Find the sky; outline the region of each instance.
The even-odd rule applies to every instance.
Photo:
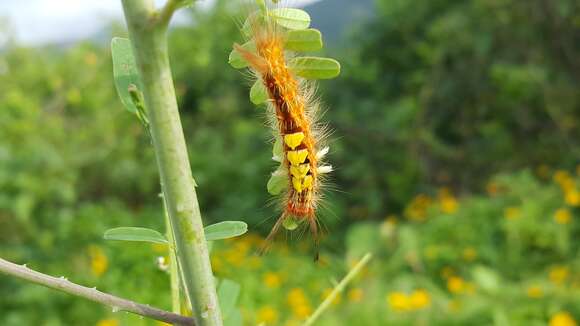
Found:
[[[19,43],[30,45],[53,43],[72,42],[92,36],[99,31],[113,20],[121,20],[123,15],[121,4],[121,0],[0,0],[0,17],[8,19],[8,23],[13,35]],[[291,0],[292,5],[303,5],[321,0]],[[212,0],[201,0],[197,5],[206,6],[211,5]],[[155,0],[158,5],[162,4],[164,0]]]

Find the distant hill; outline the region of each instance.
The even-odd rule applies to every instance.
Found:
[[[351,30],[357,26],[357,24],[373,16],[375,5],[374,0],[324,0],[304,7],[312,17],[312,27],[321,30],[327,44],[333,47],[338,42]]]

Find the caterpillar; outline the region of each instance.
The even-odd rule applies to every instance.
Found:
[[[267,108],[276,139],[274,159],[280,162],[280,167],[273,173],[270,182],[278,182],[286,187],[285,192],[281,197],[282,203],[282,212],[266,239],[262,252],[266,251],[269,245],[282,227],[292,230],[305,222],[312,235],[317,259],[320,233],[317,212],[321,195],[323,176],[332,171],[332,166],[322,162],[329,148],[323,146],[325,130],[317,121],[319,103],[315,99],[315,84],[305,78],[331,78],[337,75],[340,69],[338,62],[327,58],[305,57],[296,57],[295,49],[315,49],[323,46],[320,32],[307,28],[310,20],[309,16],[302,10],[290,8],[267,8],[263,1],[257,1],[261,9],[249,16],[243,27],[249,39],[244,45],[234,44],[230,62],[236,67],[248,67],[257,80],[250,93],[258,98],[260,93],[267,104]],[[236,58],[241,64],[235,65]],[[276,194],[280,191],[269,191]]]

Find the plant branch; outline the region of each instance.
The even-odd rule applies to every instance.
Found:
[[[181,269],[185,292],[192,305],[194,318],[199,326],[221,326],[222,322],[210,260],[190,165],[183,131],[180,119],[169,61],[166,32],[167,26],[151,20],[151,13],[154,8],[154,0],[122,0],[126,20],[134,54],[143,86],[143,93],[159,170],[162,189],[174,237],[176,253]],[[185,2],[180,1],[170,6],[181,5]],[[168,4],[175,3],[169,0]]]
[[[326,298],[318,307],[314,313],[306,320],[303,326],[309,326],[313,325],[316,320],[325,312],[338,295],[338,294],[344,290],[346,286],[360,271],[368,262],[371,259],[372,255],[371,253],[367,253],[349,272],[334,288],[330,294]]]
[[[167,26],[169,23],[174,13],[179,9],[184,6],[185,0],[167,0],[167,1],[164,6],[163,6],[159,12],[158,21],[162,26]]]
[[[181,282],[179,273],[179,269],[175,247],[175,242],[173,234],[173,228],[167,212],[167,207],[164,196],[162,194],[161,196],[163,200],[164,213],[166,224],[166,234],[169,244],[168,248],[169,254],[169,263],[170,283],[171,287],[172,307],[172,311],[175,313],[181,313],[181,299],[180,292]]]
[[[95,288],[90,288],[73,283],[63,277],[59,278],[47,275],[33,270],[25,266],[19,265],[0,258],[0,272],[11,276],[66,293],[80,297],[105,305],[110,306],[115,311],[125,311],[168,323],[179,325],[195,325],[193,318],[186,317],[173,313],[118,297],[99,291]]]

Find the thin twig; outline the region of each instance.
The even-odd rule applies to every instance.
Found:
[[[160,9],[159,14],[159,21],[161,25],[168,25],[172,17],[175,12],[176,11],[182,7],[183,7],[186,2],[185,0],[167,0],[167,1],[164,6]]]
[[[109,306],[115,311],[124,311],[134,313],[146,317],[172,324],[193,326],[195,321],[191,318],[155,308],[148,305],[141,304],[125,299],[121,298],[99,291],[95,288],[90,288],[73,283],[62,277],[58,278],[35,271],[25,266],[16,264],[0,258],[0,272],[18,278],[40,285],[80,297]]]
[[[314,323],[331,304],[339,294],[339,293],[343,291],[346,286],[360,271],[368,262],[371,259],[372,255],[371,253],[367,253],[334,288],[330,294],[326,298],[318,307],[314,313],[306,320],[303,326],[309,326],[314,324]]]

